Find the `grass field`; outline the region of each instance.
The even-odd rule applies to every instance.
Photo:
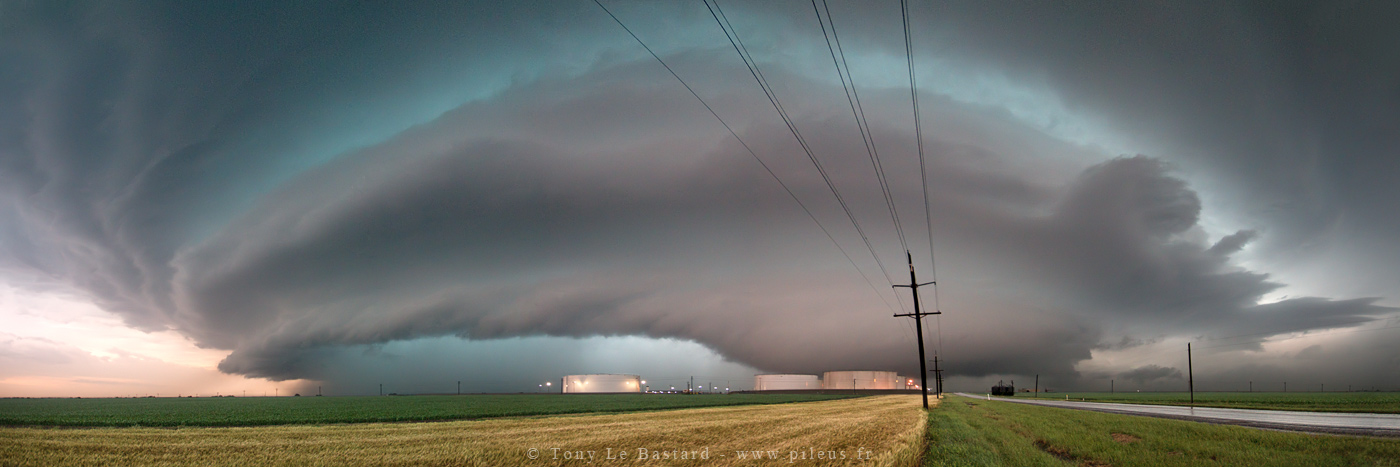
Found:
[[[616,412],[830,400],[851,397],[839,395],[763,395],[759,394],[693,395],[630,394],[626,395],[494,395],[232,398],[47,399],[0,399],[0,426],[240,426],[449,420],[598,412]]]
[[[1195,406],[1252,409],[1261,409],[1305,411],[1358,412],[1381,413],[1400,413],[1400,393],[1389,392],[1196,392],[1195,397]],[[1105,402],[1170,405],[1190,405],[1190,394],[1185,392],[1117,393],[1094,392],[1073,393],[1042,393],[1039,397],[1063,399],[1067,396],[1072,399]],[[1032,397],[1024,393],[1019,393],[1014,397],[1021,398]]]
[[[1235,466],[1348,466],[1367,465],[1400,466],[1400,440],[1301,434],[1192,422],[1064,409],[950,396],[929,414],[929,445],[925,466],[1115,466],[1119,467],[1216,465]]]
[[[17,465],[413,465],[700,465],[708,466],[751,465],[918,465],[927,419],[916,396],[895,395],[793,404],[758,405],[612,414],[574,415],[421,423],[377,423],[306,426],[159,428],[92,428],[86,429],[0,428],[0,464]]]

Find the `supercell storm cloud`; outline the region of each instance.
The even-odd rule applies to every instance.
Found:
[[[522,337],[546,343],[513,355],[500,387],[537,380],[533,367],[554,368],[561,345],[643,352],[659,338],[698,344],[739,369],[803,373],[866,368],[918,373],[911,326],[889,315],[908,309],[904,254],[811,3],[724,1],[724,11],[867,234],[890,275],[882,272],[818,174],[702,2],[603,1],[715,110],[832,235],[849,259],[687,89],[592,1],[555,2],[213,3],[9,2],[0,7],[0,282],[22,294],[78,296],[143,332],[171,331],[224,354],[220,372],[273,380],[347,381],[390,349],[462,368],[492,364],[490,345]],[[1400,211],[1394,208],[1400,157],[1400,6],[1383,3],[1214,2],[1200,5],[911,2],[910,9],[935,258],[930,253],[898,2],[831,2],[830,7],[917,268],[938,280],[936,305],[944,314],[925,333],[956,383],[1039,375],[1068,388],[1114,380],[1144,388],[1179,386],[1185,341],[1199,346],[1196,382],[1230,388],[1238,380],[1400,385],[1399,305]],[[0,359],[35,358],[35,338],[13,328],[2,335]],[[405,382],[431,379],[406,369]]]

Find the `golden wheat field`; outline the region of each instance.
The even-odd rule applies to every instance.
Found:
[[[818,402],[612,414],[493,419],[470,421],[219,428],[98,428],[92,429],[0,428],[0,463],[11,465],[478,465],[486,466],[619,465],[693,465],[716,466],[785,465],[914,465],[919,461],[927,418],[917,396],[896,395]]]

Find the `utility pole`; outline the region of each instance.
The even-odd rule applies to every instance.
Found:
[[[457,394],[459,395],[461,394],[460,389],[461,382],[459,381],[457,381]]]
[[[316,395],[321,396],[322,394],[322,387],[318,385],[318,394]]]
[[[938,369],[935,373],[936,378],[935,383],[940,400],[943,392],[943,378],[941,372],[944,370]]]
[[[921,284],[917,282],[911,253],[906,249],[906,257],[909,265],[910,279],[910,285],[896,285],[892,287],[906,287],[911,289],[914,307],[912,313],[893,315],[898,318],[908,316],[915,318],[920,367],[921,383],[920,388],[923,400],[923,406],[925,410],[929,409],[927,394],[928,383],[927,378],[928,373],[925,354],[921,321],[923,316],[941,314],[941,310],[930,313],[921,312],[919,301],[918,287],[933,284],[933,281]]]
[[[1250,381],[1249,384],[1249,392],[1252,393],[1252,381]]]
[[[935,368],[933,371],[935,375],[935,392],[938,397],[941,398],[942,390],[942,382],[941,371],[939,364],[939,356],[935,354],[934,360],[934,364]],[[925,388],[921,388],[921,390]]]
[[[1039,388],[1038,382],[1039,378],[1039,377],[1038,373],[1035,378],[1035,395],[1034,397],[1038,398]]]
[[[1188,386],[1190,393],[1190,403],[1194,406],[1194,386],[1190,343],[1188,341]]]
[[[1115,392],[1114,387],[1114,381],[1112,378],[1110,381],[1110,393],[1112,394]]]

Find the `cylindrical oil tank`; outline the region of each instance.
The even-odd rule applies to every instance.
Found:
[[[636,375],[614,374],[585,374],[583,375],[569,375],[564,377],[562,381],[562,393],[633,393],[642,392],[641,378]]]
[[[904,382],[898,380],[896,373],[892,371],[837,371],[825,372],[823,376],[823,389],[876,389],[881,390],[904,389]]]
[[[804,390],[808,389],[813,390],[821,389],[822,387],[816,375],[794,374],[761,374],[755,376],[754,390],[758,391],[773,390]]]

